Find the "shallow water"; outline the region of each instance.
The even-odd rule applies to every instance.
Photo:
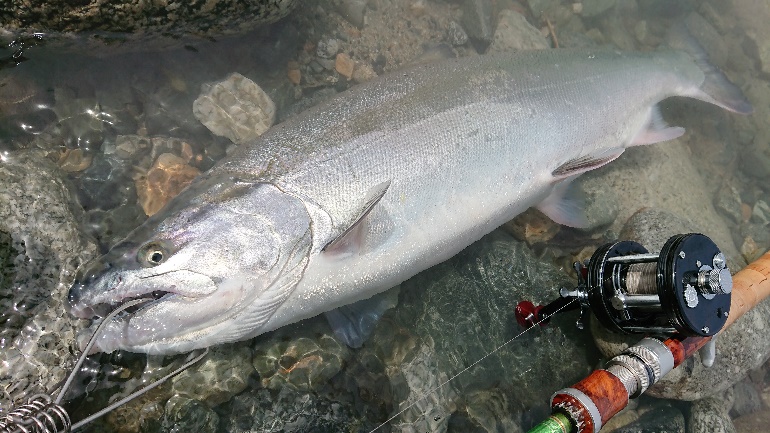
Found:
[[[575,329],[576,312],[567,313],[544,328],[534,328],[475,366],[477,360],[520,333],[512,311],[521,298],[543,303],[557,297],[557,288],[576,284],[570,263],[587,258],[598,247],[627,233],[626,221],[642,207],[665,211],[661,232],[676,227],[712,236],[737,270],[770,247],[768,180],[770,173],[768,130],[770,60],[758,55],[770,44],[757,29],[757,15],[770,9],[741,10],[748,2],[680,2],[676,8],[712,58],[746,93],[756,110],[751,117],[739,117],[697,101],[670,100],[661,105],[667,123],[684,126],[689,133],[675,142],[631,149],[619,160],[579,180],[598,222],[588,231],[559,227],[531,211],[444,263],[400,285],[398,307],[388,312],[362,350],[351,350],[334,339],[323,319],[312,319],[242,343],[217,348],[206,363],[95,424],[93,431],[371,431],[418,397],[426,397],[385,425],[381,431],[517,431],[528,429],[548,414],[549,395],[583,377],[602,360],[587,331]],[[213,134],[192,113],[203,84],[220,81],[235,71],[257,83],[275,102],[279,122],[359,82],[413,63],[486,53],[496,26],[499,34],[494,44],[518,44],[522,39],[499,30],[504,9],[523,14],[548,46],[575,47],[606,45],[628,50],[653,50],[662,40],[673,11],[667,2],[622,1],[602,12],[602,1],[575,3],[558,1],[500,2],[473,20],[470,5],[494,4],[483,2],[372,0],[359,27],[342,17],[355,2],[312,2],[278,22],[241,36],[195,38],[175,47],[151,42],[102,47],[94,43],[52,41],[24,49],[20,58],[15,44],[0,52],[0,181],[3,185],[0,218],[0,408],[6,409],[10,400],[54,387],[74,361],[75,335],[87,324],[67,316],[63,305],[77,265],[105,251],[146,218],[146,209],[174,194],[174,180],[207,169],[235,146],[229,139]],[[726,361],[713,366],[725,382],[714,400],[698,403],[641,397],[624,416],[627,421],[646,414],[666,421],[663,431],[677,431],[679,421],[691,431],[720,431],[697,429],[704,418],[737,419],[738,431],[752,431],[751,423],[766,420],[770,409],[769,345],[757,343],[746,352],[754,359],[739,368]],[[78,396],[68,406],[76,419],[181,362],[177,358],[118,353],[93,357],[77,385]],[[173,170],[152,171],[159,155],[171,153],[183,162]],[[351,75],[339,53],[347,55],[355,65]],[[431,391],[467,367],[471,368],[436,391]]]

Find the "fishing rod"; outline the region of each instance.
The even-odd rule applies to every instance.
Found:
[[[544,325],[555,312],[578,308],[582,309],[578,325],[581,329],[589,310],[606,327],[617,333],[648,335],[642,340],[611,359],[603,369],[598,369],[573,386],[556,392],[551,399],[552,415],[529,431],[529,433],[597,433],[605,423],[628,404],[629,399],[638,397],[665,375],[699,350],[705,367],[712,366],[715,356],[715,336],[770,294],[770,251],[731,277],[723,254],[709,238],[701,234],[684,234],[671,237],[658,254],[650,253],[637,242],[623,241],[600,247],[587,262],[575,264],[579,285],[573,290],[561,289],[559,298],[549,304],[537,306],[528,301],[521,301],[515,311],[517,321],[524,326]]]

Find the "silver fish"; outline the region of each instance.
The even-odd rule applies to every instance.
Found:
[[[741,114],[752,111],[742,94],[719,71],[689,53],[674,50],[645,53],[593,50],[559,50],[555,49],[464,58],[398,71],[358,86],[271,129],[257,141],[242,146],[196,180],[161,211],[112,248],[108,254],[85,267],[70,293],[71,313],[88,319],[132,298],[153,298],[138,310],[109,325],[97,341],[98,350],[173,353],[245,339],[374,295],[448,258],[533,205],[559,223],[580,227],[585,221],[566,192],[570,179],[618,158],[626,147],[676,139],[685,129],[665,125],[655,105],[671,95],[697,98]]]

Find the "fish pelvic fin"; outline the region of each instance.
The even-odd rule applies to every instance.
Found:
[[[555,185],[550,195],[535,207],[542,212],[555,222],[569,227],[582,228],[588,227],[589,221],[585,213],[585,201],[583,195],[573,187],[572,181],[580,175],[577,174],[562,180]]]
[[[700,87],[693,97],[716,105],[733,112],[741,114],[749,114],[753,113],[753,108],[739,87],[730,81],[720,69],[711,63],[705,50],[691,33],[685,25],[681,24],[673,27],[668,31],[667,42],[670,47],[688,53],[703,72],[705,79]]]
[[[390,179],[372,187],[356,209],[357,212],[343,231],[323,247],[322,251],[327,252],[339,252],[352,249],[355,250],[359,249],[363,243],[365,222],[366,218],[379,201],[383,198],[391,184]]]

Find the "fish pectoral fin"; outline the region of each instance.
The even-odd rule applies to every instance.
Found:
[[[636,135],[631,141],[629,145],[634,146],[652,144],[675,139],[684,134],[685,129],[681,127],[671,127],[667,125],[663,119],[658,106],[656,105],[650,109],[647,121],[645,125]]]
[[[618,158],[623,152],[625,148],[617,147],[571,159],[557,168],[552,172],[552,176],[558,181],[581,174],[600,167]]]
[[[550,195],[543,200],[536,208],[542,212],[555,222],[566,226],[580,228],[587,227],[589,222],[584,210],[585,206],[584,199],[581,193],[574,188],[572,182],[579,175],[577,175],[567,178],[555,185]]]
[[[366,218],[379,201],[384,197],[392,181],[388,180],[371,188],[367,194],[361,202],[360,206],[356,207],[357,211],[355,218],[350,219],[352,222],[336,237],[324,246],[322,251],[326,252],[331,251],[337,251],[351,247],[357,248],[362,245],[365,232],[364,227]]]
[[[396,306],[398,302],[398,289],[396,288],[353,303],[324,313],[336,337],[350,347],[359,348],[368,339],[376,324],[386,311]]]

